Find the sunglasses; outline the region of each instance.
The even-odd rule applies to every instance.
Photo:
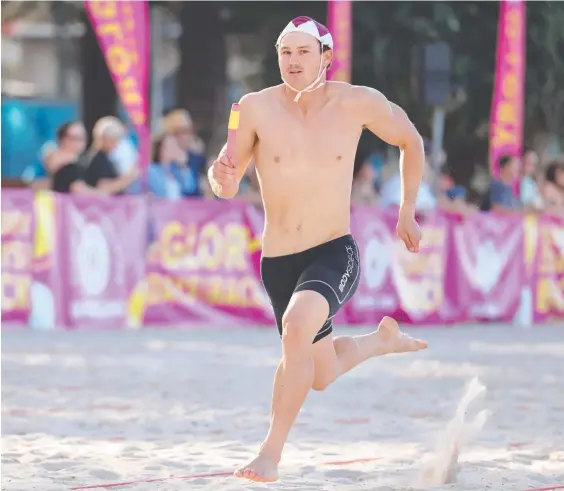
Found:
[[[84,141],[86,138],[86,136],[82,134],[68,134],[64,137],[70,140],[77,141]]]
[[[194,134],[194,131],[192,127],[184,127],[177,129],[174,133],[177,135],[190,135]]]

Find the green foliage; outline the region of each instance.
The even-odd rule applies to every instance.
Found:
[[[447,116],[445,143],[447,152],[461,168],[463,174],[471,173],[475,164],[486,165],[488,144],[487,136],[495,63],[499,2],[468,1],[452,2],[372,2],[358,1],[353,4],[354,33],[353,38],[353,83],[377,87],[391,100],[404,107],[424,136],[430,136],[431,110],[421,101],[419,76],[420,48],[424,43],[439,40],[449,43],[453,53],[452,80],[463,103],[454,105]],[[540,2],[527,2],[527,43],[526,136],[530,137],[534,132],[545,131],[564,138],[564,2]],[[265,33],[265,39],[275,39],[282,26],[295,15],[310,15],[322,21],[326,18],[326,2],[229,2],[235,18],[246,19],[247,30],[260,28]],[[270,83],[279,83],[279,77],[275,54],[273,49],[265,60],[266,80]],[[380,144],[374,140],[368,142],[364,136],[360,146],[373,147]]]
[[[533,2],[528,5],[527,68],[526,102],[528,133],[532,134],[541,131],[559,138],[562,146],[564,142],[564,2]]]
[[[469,1],[445,2],[355,1],[353,5],[353,83],[376,87],[393,101],[404,107],[423,135],[430,137],[431,110],[421,100],[419,69],[421,61],[420,49],[426,42],[440,40],[448,42],[453,52],[452,79],[457,89],[458,103],[450,106],[446,124],[445,145],[448,154],[463,170],[471,172],[475,162],[485,166],[487,154],[487,134],[494,74],[499,2]],[[530,144],[537,133],[546,133],[564,141],[564,2],[548,1],[527,2],[526,142]],[[291,18],[300,15],[309,15],[323,22],[327,15],[327,1],[272,1],[218,1],[212,3],[223,23],[224,32],[259,32],[269,45],[265,47],[265,80],[269,85],[281,82],[273,43],[279,32]],[[45,15],[43,7],[47,2],[15,2],[2,2],[2,21],[9,21],[21,18],[36,18]],[[179,18],[184,2],[160,2]],[[207,31],[199,41],[204,45],[223,33]],[[64,2],[70,8],[79,12],[83,7],[83,2]],[[210,61],[202,70],[216,73],[219,68]],[[374,139],[367,144],[367,149],[382,144]]]

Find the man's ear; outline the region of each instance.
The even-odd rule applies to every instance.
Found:
[[[324,59],[324,63],[325,69],[329,69],[332,63],[333,59],[333,51],[331,48],[323,53]]]

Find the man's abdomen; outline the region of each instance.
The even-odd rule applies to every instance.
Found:
[[[350,193],[345,197],[339,197],[335,195],[327,196],[312,191],[311,196],[301,198],[297,195],[285,200],[269,201],[268,196],[265,197],[265,216],[266,220],[263,241],[263,254],[269,256],[277,256],[299,252],[305,250],[346,234],[350,233]]]

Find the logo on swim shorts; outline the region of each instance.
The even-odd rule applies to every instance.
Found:
[[[348,259],[347,266],[345,272],[342,276],[340,281],[339,288],[340,292],[343,293],[345,286],[346,286],[354,268],[354,259],[355,261],[354,248],[348,245],[345,247],[348,255]]]

